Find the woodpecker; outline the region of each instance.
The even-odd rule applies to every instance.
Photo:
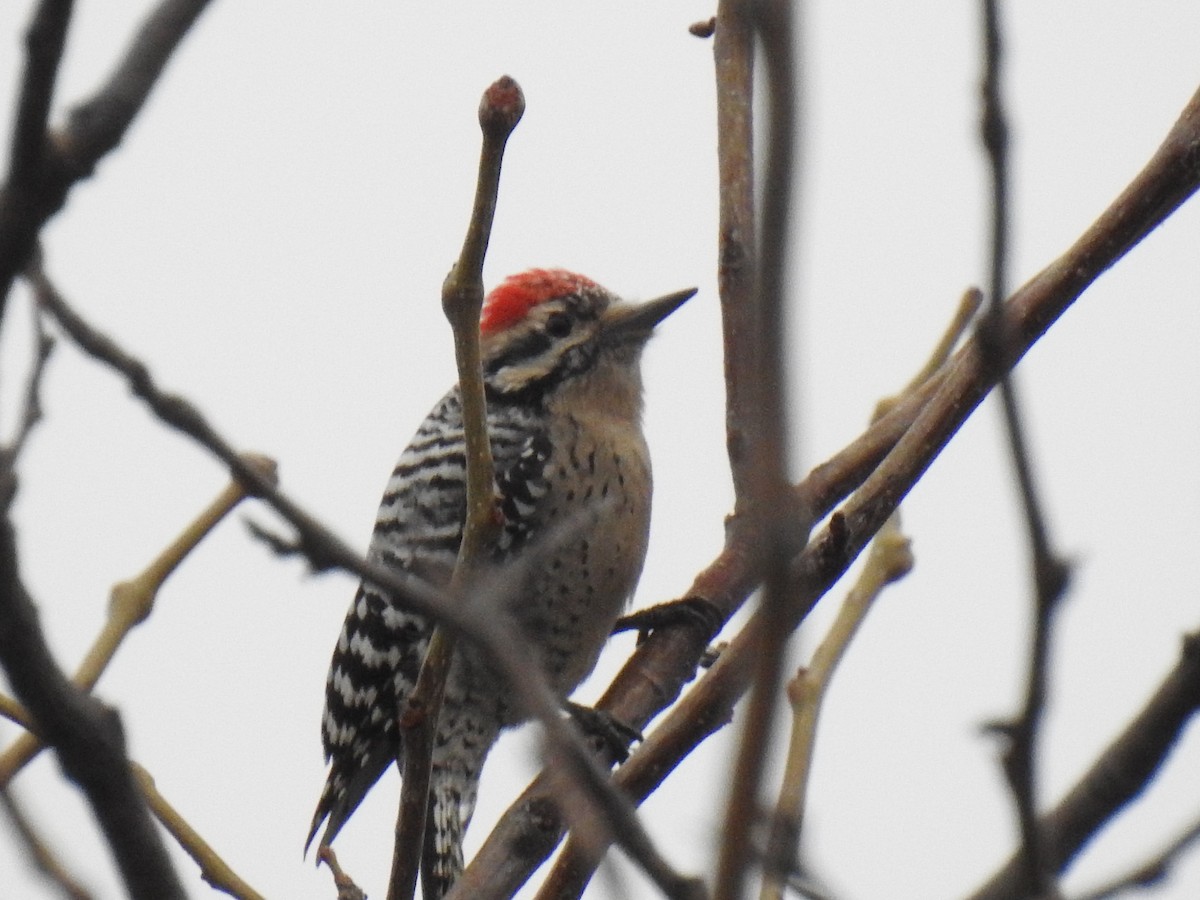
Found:
[[[651,503],[651,468],[642,428],[641,352],[656,325],[696,292],[688,289],[639,305],[627,303],[589,279],[567,271],[534,269],[508,278],[488,295],[481,314],[481,351],[497,503],[503,522],[491,561],[510,567],[519,584],[489,609],[486,595],[471,601],[506,619],[555,692],[564,700],[591,671],[606,639],[635,587],[646,555]],[[398,722],[416,681],[434,624],[370,583],[361,583],[347,614],[329,668],[321,735],[329,770],[305,847],[326,821],[320,844],[327,847],[387,766],[403,758]],[[460,391],[455,385],[432,410],[397,463],[383,495],[367,558],[444,587],[450,580],[463,532],[466,504],[464,442]],[[462,838],[473,812],[482,763],[501,729],[519,722],[506,688],[472,648],[459,644],[451,667],[435,743],[431,781],[433,859],[423,876],[427,895],[442,896],[463,868]]]

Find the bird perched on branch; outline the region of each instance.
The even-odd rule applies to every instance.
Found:
[[[531,270],[507,279],[485,299],[480,325],[489,436],[495,464],[496,503],[504,521],[490,561],[511,567],[516,586],[471,602],[505,618],[555,692],[564,698],[592,671],[605,640],[636,585],[646,555],[651,503],[650,461],[642,430],[641,353],[655,326],[696,292],[690,289],[639,305],[625,302],[587,278],[562,270]],[[322,736],[330,770],[313,819],[308,843],[326,821],[321,847],[329,844],[388,765],[403,758],[398,719],[405,712],[434,624],[370,583],[358,587],[335,648],[327,680]],[[466,510],[464,439],[460,392],[456,385],[436,405],[399,459],[384,492],[367,558],[443,587],[450,581],[462,537]],[[508,689],[474,649],[460,641],[452,663],[436,737],[430,787],[433,858],[423,882],[440,897],[463,869],[462,838],[473,811],[481,767],[500,730],[519,721]]]

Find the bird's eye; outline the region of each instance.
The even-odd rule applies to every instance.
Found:
[[[546,329],[547,333],[554,337],[559,338],[565,337],[571,332],[573,325],[571,317],[566,312],[554,312],[546,320]]]

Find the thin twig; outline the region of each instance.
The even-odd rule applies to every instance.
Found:
[[[75,109],[62,129],[46,131],[45,125],[56,60],[54,35],[64,31],[71,4],[58,0],[44,0],[38,18],[45,12],[50,19],[45,41],[39,42],[39,62],[30,61],[14,136],[14,164],[18,169],[0,189],[0,315],[14,277],[26,266],[36,246],[38,233],[47,220],[62,208],[72,186],[92,173],[97,162],[120,142],[182,38],[207,5],[209,0],[164,0],[147,18],[106,84],[90,99]]]
[[[158,791],[153,778],[148,771],[134,761],[129,764],[141,791],[154,815],[180,846],[198,865],[202,879],[215,889],[241,900],[265,900],[262,896],[240,877],[217,853],[196,830]]]
[[[3,808],[36,868],[70,900],[92,900],[92,894],[70,873],[54,851],[38,833],[33,824],[7,788],[0,788],[0,804]]]
[[[479,324],[484,295],[482,269],[497,203],[500,173],[506,142],[523,115],[525,101],[519,85],[506,75],[485,90],[478,111],[483,138],[473,207],[460,255],[442,286],[442,305],[453,332],[463,419],[467,492],[467,507],[463,535],[449,591],[458,603],[470,595],[489,548],[494,545],[499,525],[495,511],[494,467],[488,431],[481,363]],[[389,900],[407,900],[415,894],[417,871],[424,857],[426,893],[433,894],[432,862],[436,857],[433,832],[425,826],[433,799],[430,793],[431,766],[440,713],[455,646],[453,634],[435,626],[410,700],[400,719],[403,747],[403,777],[389,892]]]
[[[159,589],[176,567],[198,544],[248,493],[240,483],[232,482],[138,577],[113,586],[107,623],[73,676],[72,683],[81,690],[90,692],[128,634],[151,614]],[[150,775],[136,763],[130,762],[130,767],[152,812],[187,853],[200,864],[202,877],[215,887],[243,900],[261,900],[260,896],[241,879],[170,805],[157,790]],[[9,782],[45,746],[28,713],[18,704],[0,696],[0,711],[28,729],[0,757],[0,791],[5,790]],[[264,457],[247,453],[246,460],[275,484],[277,480],[275,462]]]
[[[815,652],[808,667],[802,668],[788,686],[788,697],[793,709],[792,732],[778,799],[766,845],[763,883],[760,897],[764,900],[782,900],[790,879],[798,870],[798,852],[819,715],[824,698],[837,667],[868,613],[886,586],[906,576],[914,564],[909,541],[901,531],[898,512],[893,514],[872,540],[864,568],[843,602],[837,616]]]
[[[1164,848],[1136,867],[1098,887],[1077,896],[1073,900],[1110,900],[1130,891],[1158,886],[1170,877],[1170,870],[1189,851],[1200,842],[1200,820],[1196,820]]]
[[[1142,709],[1102,753],[1051,812],[1041,815],[1037,824],[1047,865],[1052,872],[1063,872],[1084,846],[1153,780],[1185,728],[1200,711],[1200,631],[1184,638],[1180,659]],[[983,886],[969,896],[969,900],[1022,900],[1029,897],[1023,855],[1019,850]]]
[[[337,900],[367,900],[367,895],[342,868],[332,847],[327,845],[321,847],[318,852],[318,859],[328,867],[333,875],[335,887],[338,889]]]
[[[792,734],[765,854],[766,865],[761,895],[764,900],[782,900],[784,892],[798,872],[798,854],[819,714],[825,695],[837,667],[864,619],[885,587],[908,574],[914,564],[909,541],[900,530],[900,513],[897,509],[872,539],[864,568],[839,609],[838,615],[813,655],[810,665],[800,670],[787,688],[793,711]],[[923,383],[942,369],[976,313],[982,300],[979,290],[966,291],[953,318],[924,365],[899,396],[886,398],[878,402],[871,420],[878,421],[907,394],[918,392]]]
[[[41,420],[44,413],[41,397],[42,384],[47,365],[55,347],[54,338],[47,333],[44,326],[44,317],[35,306],[32,315],[34,357],[33,364],[27,377],[20,419],[14,434],[10,440],[0,451],[6,457],[9,465],[14,465],[34,429]]]
[[[1054,552],[1037,489],[1015,385],[1012,376],[1003,373],[1004,342],[1002,300],[1006,295],[1009,222],[1008,174],[1008,128],[1001,96],[1001,42],[998,0],[984,0],[985,68],[983,95],[982,140],[989,159],[992,183],[991,288],[988,311],[980,323],[980,342],[984,364],[1001,373],[999,387],[1009,448],[1020,493],[1031,551],[1035,598],[1035,607],[1025,699],[1019,718],[1000,727],[1008,742],[1003,757],[1005,773],[1013,798],[1021,838],[1027,888],[1031,898],[1054,894],[1055,885],[1044,863],[1037,828],[1037,743],[1045,703],[1053,615],[1066,589],[1070,567]]]
[[[131,759],[129,767],[151,811],[186,853],[194,859],[201,868],[201,876],[215,887],[243,900],[261,900],[260,896],[237,875],[158,791],[149,772]],[[0,694],[0,712],[35,734],[34,724],[23,707]],[[0,794],[7,792],[8,787],[0,787]]]
[[[25,709],[19,702],[8,696],[0,694],[0,715],[27,730],[28,731],[35,731],[35,725]]]

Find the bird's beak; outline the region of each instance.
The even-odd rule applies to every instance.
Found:
[[[659,323],[697,293],[697,288],[690,288],[639,304],[619,304],[611,307],[603,314],[603,331],[607,339],[620,341],[629,340],[645,340]]]

